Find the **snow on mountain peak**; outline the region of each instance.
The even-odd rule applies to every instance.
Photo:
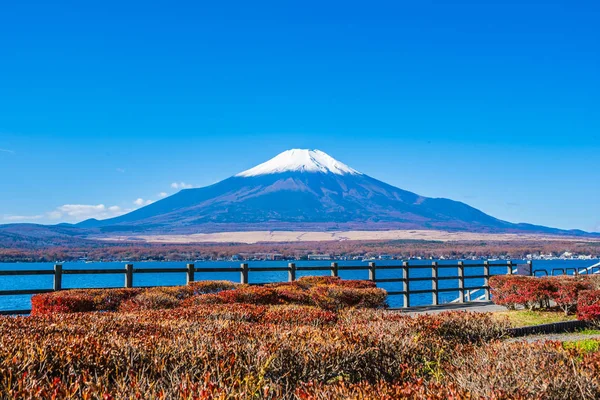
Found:
[[[312,172],[331,173],[339,175],[352,174],[361,174],[361,173],[340,162],[327,154],[319,150],[297,149],[292,149],[283,152],[271,159],[250,169],[235,175],[238,177],[247,177],[295,171],[304,172]]]

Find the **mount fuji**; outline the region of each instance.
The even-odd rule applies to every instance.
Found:
[[[398,229],[427,229],[481,232],[509,232],[568,233],[557,229],[525,224],[515,224],[497,219],[463,203],[443,198],[428,198],[390,185],[365,175],[319,150],[292,149],[284,152],[266,162],[207,187],[183,190],[171,196],[119,217],[103,220],[90,219],[76,225],[81,228],[93,228],[105,233],[128,232],[190,233],[203,232],[263,230],[335,230],[348,229],[371,230]]]

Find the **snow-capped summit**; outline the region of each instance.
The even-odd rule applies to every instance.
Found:
[[[351,168],[345,164],[337,160],[320,150],[296,149],[292,149],[283,152],[271,159],[250,169],[235,175],[238,177],[247,177],[288,172],[294,171],[305,172],[313,172],[332,173],[338,175],[344,175],[348,174],[355,175],[362,175],[361,173]]]

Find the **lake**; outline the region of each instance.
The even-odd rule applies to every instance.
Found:
[[[91,274],[89,275],[62,275],[62,288],[86,288],[123,287],[125,274]],[[0,290],[47,289],[51,289],[53,284],[53,275],[41,275],[39,276],[0,276]],[[161,286],[184,285],[186,281],[186,273],[154,273],[134,274],[133,287],[146,286]],[[547,271],[550,276],[555,268],[570,268],[583,269],[597,263],[599,260],[534,260],[533,270]],[[0,310],[30,309],[30,294],[16,296],[0,296]],[[249,283],[262,283],[287,281],[287,271],[267,272],[251,271],[249,275]],[[125,262],[96,262],[92,263],[74,262],[63,263],[63,270],[74,269],[101,269],[124,268]],[[238,283],[241,275],[238,271],[213,273],[205,272],[195,272],[195,280],[230,280]],[[30,270],[53,269],[55,263],[0,263],[0,270]],[[465,267],[465,287],[479,286],[483,284],[483,278],[468,278],[468,276],[483,275],[483,267]],[[186,262],[135,262],[133,266],[148,268],[185,268]],[[212,261],[208,262],[195,262],[196,268],[238,268],[241,262],[227,261]],[[368,279],[368,270],[360,271],[339,271],[339,276],[344,279]],[[410,300],[412,306],[431,304],[432,294],[412,294]],[[287,267],[287,261],[255,261],[248,263],[250,267]],[[410,268],[410,278],[431,278],[431,269]],[[402,270],[377,270],[377,279],[401,277]],[[402,291],[402,282],[379,283],[378,286],[390,291]],[[410,290],[423,290],[431,288],[431,282],[427,281],[410,282]],[[328,266],[330,261],[295,261],[297,266]],[[458,296],[457,292],[440,293],[440,304],[454,301]],[[439,288],[457,288],[458,280],[440,280]],[[329,271],[297,271],[297,277],[312,275],[329,275]],[[457,276],[457,268],[441,268],[438,276]],[[389,296],[390,307],[402,307],[402,296]],[[360,265],[368,266],[368,262],[354,261],[337,261],[339,266]],[[401,260],[376,261],[376,265],[403,265]],[[490,274],[505,274],[507,267],[491,267]],[[432,265],[430,260],[411,260],[410,265]],[[457,265],[457,260],[441,260],[439,265]],[[465,265],[482,263],[482,261],[465,261]],[[472,294],[472,300],[482,295],[483,291]],[[513,264],[526,262],[522,260],[513,260]],[[503,261],[493,261],[492,264],[506,263]]]

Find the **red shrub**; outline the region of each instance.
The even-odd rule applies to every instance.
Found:
[[[286,285],[278,286],[273,288],[279,298],[283,303],[290,304],[309,305],[313,304],[308,291],[304,290],[300,287],[291,283],[290,285]]]
[[[600,290],[600,274],[589,274],[584,276],[585,280],[591,285],[591,289],[594,290]]]
[[[157,294],[160,293],[178,300],[184,300],[194,295],[194,288],[190,286],[186,285],[187,286],[171,286],[157,287],[147,288],[143,293],[153,293]]]
[[[387,294],[385,290],[377,288],[365,289],[356,289],[337,286],[332,286],[319,285],[313,287],[309,290],[310,298],[314,304],[324,309],[331,310],[336,310],[348,307],[371,308],[383,308],[387,306],[386,300]]]
[[[514,309],[519,302],[517,295],[518,279],[511,275],[499,275],[493,276],[489,279],[489,284],[492,296],[492,299],[495,304],[503,305],[510,309]]]
[[[312,287],[319,285],[330,285],[341,286],[351,288],[372,288],[376,287],[376,283],[372,281],[364,280],[344,280],[339,277],[329,276],[304,276],[306,277],[301,277],[293,283],[304,289],[309,289]]]
[[[337,285],[342,286],[347,288],[364,289],[371,288],[375,288],[377,287],[375,282],[374,281],[366,280],[340,280],[339,284]]]
[[[157,290],[143,292],[133,298],[122,303],[119,308],[119,311],[124,312],[133,312],[143,310],[148,310],[169,309],[174,308],[179,304],[179,300],[175,297]]]
[[[229,281],[222,281],[197,281],[189,283],[188,287],[192,288],[195,295],[202,294],[206,294],[217,293],[224,290],[230,290],[234,289],[240,285]]]
[[[450,311],[437,314],[419,314],[415,317],[411,319],[411,329],[425,335],[436,335],[444,338],[445,341],[454,343],[473,344],[487,342],[493,340],[499,339],[506,336],[509,325],[508,320],[498,320],[493,317],[491,313],[473,313],[462,311]]]
[[[180,307],[186,308],[200,305],[221,304],[226,304],[225,300],[217,294],[206,294],[202,295],[198,295],[192,296],[186,299],[180,303]]]
[[[589,321],[597,323],[600,322],[600,290],[586,290],[580,292],[579,295],[577,305],[577,315],[579,320]]]
[[[329,325],[337,322],[337,314],[333,312],[310,306],[287,306],[275,306],[268,308],[262,319],[262,322],[272,324],[311,325],[318,326],[325,325]]]
[[[556,277],[552,280],[555,287],[555,291],[551,295],[552,298],[557,305],[564,311],[565,315],[574,310],[577,305],[580,292],[591,289],[591,285],[588,281],[575,277],[564,276],[560,277]]]
[[[64,291],[35,295],[31,297],[32,308],[31,315],[45,315],[58,313],[86,312],[95,310],[94,298],[84,290],[71,290],[67,291]]]
[[[337,309],[345,307],[360,307],[379,308],[385,305],[385,291],[375,288],[373,282],[363,281],[345,281],[335,277],[302,277],[298,282],[272,284],[261,286],[240,285],[227,281],[200,281],[184,286],[125,289],[104,289],[72,290],[34,296],[32,300],[32,313],[36,315],[60,312],[103,311],[127,311],[148,310],[178,307],[191,307],[204,304],[241,303],[263,305],[291,304],[304,305],[316,305],[328,309]],[[324,288],[312,293],[311,290],[320,287]]]
[[[536,307],[548,307],[550,299],[554,291],[556,291],[553,278],[541,278],[525,276],[511,275],[499,275],[491,277],[489,282],[491,290],[492,298],[495,304],[503,305],[510,309],[514,309],[516,305],[521,305],[526,308],[532,309]]]
[[[306,290],[318,285],[338,285],[343,281],[339,277],[329,276],[305,276],[301,277],[294,282],[294,284]]]
[[[577,303],[577,299],[580,292],[592,288],[591,280],[587,277],[579,276],[578,277],[570,276],[536,277],[508,275],[490,277],[490,285],[492,296],[492,300],[497,304],[506,306],[510,309],[514,309],[517,304],[527,308],[532,309],[536,307],[542,308],[550,306],[550,300],[552,300],[567,314],[575,309]]]
[[[93,296],[94,302],[94,310],[99,311],[116,311],[123,302],[141,293],[144,289],[134,288],[128,288],[126,289],[102,289],[90,290],[89,293]]]
[[[524,301],[522,304],[530,309],[537,308],[548,308],[550,305],[550,300],[553,294],[556,290],[555,281],[555,277],[543,277],[539,278],[533,277],[523,277],[522,284],[518,293]]]
[[[261,286],[256,286],[242,285],[237,288],[238,289],[222,291],[216,294],[222,299],[224,303],[248,303],[258,305],[265,305],[280,304],[281,302],[275,289]]]
[[[248,304],[214,304],[210,305],[203,305],[192,308],[188,311],[194,316],[194,318],[210,320],[224,320],[244,322],[260,322],[263,318],[267,310],[267,307]],[[186,317],[186,321],[191,318]]]

